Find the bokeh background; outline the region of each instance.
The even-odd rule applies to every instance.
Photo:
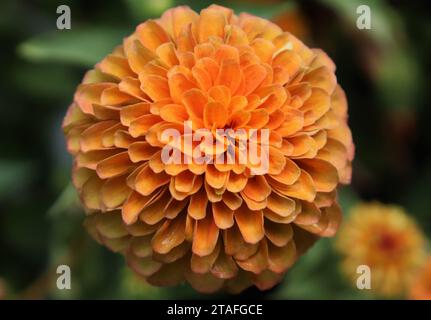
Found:
[[[174,0],[71,1],[65,0],[1,0],[0,5],[1,70],[0,83],[0,299],[65,299],[84,298],[108,299],[209,298],[195,292],[186,285],[168,289],[150,287],[133,276],[126,268],[123,258],[100,246],[87,235],[82,225],[83,215],[70,182],[71,157],[66,153],[61,127],[62,118],[85,71],[102,58],[143,20],[158,16],[169,7],[185,3],[197,11],[212,3],[205,0],[178,1]],[[431,75],[430,71],[431,25],[425,1],[377,0],[326,0],[303,1],[250,0],[246,1],[218,1],[217,4],[229,6],[237,12],[246,11],[272,20],[304,41],[307,45],[324,49],[336,63],[338,80],[346,91],[349,103],[350,122],[356,147],[352,184],[340,190],[340,200],[347,217],[351,207],[362,201],[376,200],[402,206],[418,224],[427,238],[431,239],[431,140],[430,127]],[[376,298],[371,292],[358,290],[351,281],[340,272],[340,256],[334,248],[334,239],[323,239],[295,264],[280,285],[267,292],[249,289],[239,298],[292,299],[351,299]],[[56,289],[56,267],[61,264],[69,264],[72,270],[72,290]],[[72,15],[72,30],[56,30],[57,5],[70,5]],[[369,4],[372,16],[372,30],[358,30],[356,8],[362,4]]]

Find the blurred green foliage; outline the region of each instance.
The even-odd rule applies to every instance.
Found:
[[[0,36],[2,40],[0,90],[1,103],[0,114],[1,134],[0,179],[0,279],[8,298],[123,298],[142,299],[207,298],[196,293],[185,285],[171,289],[151,287],[140,282],[125,266],[123,259],[95,243],[81,227],[83,215],[70,182],[70,158],[66,153],[61,128],[62,118],[85,71],[121,42],[122,37],[132,32],[137,23],[151,17],[156,17],[173,5],[186,4],[197,10],[209,5],[212,1],[138,0],[108,1],[6,0],[0,2]],[[336,61],[338,78],[348,96],[350,119],[357,150],[352,185],[339,190],[340,201],[345,213],[357,201],[373,199],[403,205],[418,221],[427,235],[431,235],[431,199],[429,195],[431,176],[431,136],[428,131],[431,110],[427,105],[431,99],[431,92],[425,87],[431,82],[429,70],[429,49],[431,45],[431,26],[426,11],[408,1],[317,0],[313,1],[256,1],[221,1],[217,3],[232,7],[238,12],[245,11],[268,18],[290,10],[298,10],[311,35],[309,45],[323,48]],[[339,258],[333,248],[331,239],[324,239],[316,244],[288,273],[284,282],[269,292],[259,292],[255,289],[248,290],[239,297],[327,299],[368,298],[366,294],[354,289],[340,273],[337,266]],[[72,291],[55,290],[55,267],[64,262],[73,268]],[[372,30],[359,31],[356,27],[356,6],[367,3],[372,9]],[[72,12],[72,30],[56,30],[56,7],[61,4],[70,5]]]

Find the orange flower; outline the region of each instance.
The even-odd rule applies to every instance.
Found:
[[[123,253],[130,267],[153,285],[173,285],[186,280],[198,291],[209,292],[224,288],[236,293],[253,284],[263,290],[274,286],[302,252],[306,250],[318,237],[334,235],[341,220],[341,213],[336,201],[336,188],[338,183],[349,183],[353,150],[351,134],[347,124],[347,105],[344,93],[337,84],[334,64],[322,50],[308,48],[299,40],[267,20],[246,14],[234,15],[232,10],[213,5],[198,14],[187,7],[178,7],[167,11],[160,19],[147,21],[139,25],[135,32],[85,76],[74,97],[63,124],[69,150],[74,157],[73,180],[88,214],[86,225],[90,233],[100,242],[112,250]],[[253,163],[166,163],[160,157],[168,142],[162,135],[168,129],[183,130],[183,121],[191,121],[193,131],[206,127],[216,137],[215,129],[270,129],[268,153],[269,169],[265,174],[253,174]],[[199,147],[209,151],[211,145],[201,143]],[[186,154],[183,144],[173,144]]]
[[[338,249],[343,255],[342,270],[351,277],[354,284],[359,276],[356,272],[358,265],[366,265],[370,267],[371,275],[371,291],[379,295],[388,296],[398,296],[403,294],[423,261],[425,252],[423,236],[416,224],[405,212],[401,207],[374,203],[356,205],[352,210],[351,215],[340,230],[336,245]]]
[[[431,300],[431,257],[429,257],[423,267],[415,277],[410,287],[409,292],[409,298],[413,300]]]

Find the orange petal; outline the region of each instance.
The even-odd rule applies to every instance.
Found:
[[[263,201],[269,196],[271,192],[271,188],[264,176],[262,176],[258,175],[248,179],[247,185],[245,187],[242,192],[249,198],[258,202]]]
[[[202,219],[205,217],[208,200],[208,198],[204,189],[201,189],[201,190],[191,196],[190,201],[188,208],[188,213],[193,219],[198,220]]]
[[[235,213],[235,219],[237,223],[241,233],[245,241],[252,244],[259,242],[264,236],[263,220],[263,216],[262,211],[251,211],[244,203]]]
[[[251,128],[256,129],[260,129],[266,125],[268,123],[269,119],[269,114],[267,110],[263,109],[258,109],[251,111],[251,116],[250,121],[246,124]]]
[[[220,253],[220,245],[218,242],[215,248],[211,253],[211,254],[205,256],[201,256],[194,254],[192,254],[192,256],[190,260],[190,266],[192,271],[200,274],[207,273],[210,271]]]
[[[154,101],[163,100],[161,99],[169,98],[170,94],[169,87],[167,79],[156,75],[152,75],[140,74],[139,79],[141,83],[141,89]]]
[[[303,159],[298,162],[300,167],[308,173],[309,173],[314,182],[315,187],[317,192],[329,192],[335,189],[339,181],[337,171],[335,167],[331,164],[323,160],[317,159]]]
[[[169,89],[170,95],[174,101],[174,102],[179,103],[182,101],[183,94],[187,91],[196,87],[197,86],[188,79],[186,77],[183,73],[179,72],[170,75],[169,76]]]
[[[202,274],[189,271],[185,273],[185,277],[190,284],[196,291],[204,293],[211,293],[221,289],[224,283],[225,279],[220,279],[216,277],[210,273]]]
[[[162,191],[157,191],[147,198],[151,199],[145,205],[145,206],[139,215],[139,219],[146,224],[151,225],[155,225],[159,223],[163,223],[165,216],[165,211],[167,206],[172,199],[169,193],[166,189],[162,189]]]
[[[214,83],[216,85],[224,85],[230,89],[231,93],[234,93],[237,89],[240,83],[241,77],[240,79],[241,71],[239,63],[233,60],[223,60],[220,67],[219,73]]]
[[[307,126],[313,123],[322,116],[329,110],[330,106],[330,98],[328,94],[324,90],[320,88],[314,87],[311,95],[304,103],[300,110],[304,112],[304,126]]]
[[[184,104],[189,115],[192,117],[203,119],[203,113],[204,107],[207,103],[207,99],[202,91],[197,89],[191,89],[183,94],[182,101]]]
[[[164,43],[159,46],[156,51],[156,53],[164,64],[165,64],[169,67],[180,64],[179,63],[179,61],[175,51],[175,45],[171,42],[167,42],[169,43]]]
[[[233,214],[233,210],[232,210],[223,203],[225,202],[219,201],[221,202],[214,203],[212,204],[212,208],[214,221],[218,228],[223,229],[227,229],[231,227],[234,223]]]
[[[310,137],[310,136],[306,134],[301,134],[303,135],[298,135],[287,139],[289,142],[293,147],[293,149],[291,155],[292,157],[305,158],[311,158],[316,156],[317,152],[317,145],[314,139]]]
[[[150,104],[148,103],[136,103],[138,104],[129,105],[122,108],[121,107],[120,113],[120,117],[121,123],[125,126],[129,126],[131,122],[137,119],[142,116],[150,113]]]
[[[183,105],[175,104],[170,104],[163,106],[160,110],[160,117],[164,120],[170,122],[182,124],[186,121],[188,120],[189,116],[186,109]]]
[[[115,177],[107,180],[104,184],[101,191],[101,198],[103,203],[107,208],[111,209],[116,208],[123,204],[127,198],[131,191],[127,185],[124,177]]]
[[[225,253],[232,256],[234,255],[242,249],[243,249],[244,241],[240,232],[237,225],[233,225],[233,227],[223,231],[223,241]]]
[[[103,181],[95,175],[91,177],[83,184],[81,193],[82,195],[82,200],[84,205],[86,209],[93,210],[100,210],[101,206],[100,191],[103,185]]]
[[[102,143],[102,136],[104,131],[114,126],[117,121],[101,121],[90,126],[81,133],[80,142],[80,147],[83,152],[87,152],[93,150],[100,150],[105,149]]]
[[[160,116],[151,114],[146,114],[134,120],[130,123],[129,129],[129,133],[135,138],[147,134],[150,128],[154,125],[161,121],[161,120]]]
[[[102,161],[98,164],[96,169],[98,174],[100,178],[104,179],[113,177],[121,175],[128,171],[132,168],[132,163],[129,157],[128,152],[121,152]]]
[[[156,233],[152,239],[152,246],[154,251],[161,254],[166,254],[174,248],[181,244],[185,239],[184,233],[185,227],[185,217],[179,217],[173,220],[167,220]]]
[[[134,163],[146,160],[148,160],[160,149],[151,146],[148,142],[142,141],[138,141],[140,142],[135,142],[129,145],[128,151],[130,159]]]
[[[230,279],[236,276],[238,271],[238,268],[235,262],[231,256],[227,256],[224,252],[221,252],[218,257],[213,266],[210,272],[218,278],[223,279]]]
[[[170,181],[171,177],[163,172],[156,174],[152,171],[148,165],[142,169],[136,177],[135,186],[136,190],[143,195],[149,195],[154,191],[161,186],[166,184]]]
[[[145,47],[153,51],[155,51],[160,45],[169,41],[169,37],[168,36],[161,26],[151,19],[139,25],[136,29],[136,33],[138,38]]]
[[[302,81],[307,82],[312,86],[320,88],[326,91],[327,93],[332,94],[337,84],[337,80],[335,74],[329,70],[326,66],[322,66],[315,69],[308,73],[303,77]]]
[[[109,213],[105,214],[100,214],[96,216],[96,228],[99,233],[104,237],[112,239],[117,238],[121,238],[128,235],[127,231],[124,227],[120,215],[116,213]]]
[[[275,213],[276,213],[283,217],[286,217],[290,215],[294,212],[295,208],[295,201],[285,196],[280,195],[275,192],[272,192],[267,199],[267,205],[268,209],[269,209]]]
[[[298,215],[295,219],[295,223],[299,225],[312,225],[318,223],[320,219],[322,214],[318,207],[313,203],[303,201],[301,206],[302,208],[301,212]]]
[[[290,50],[285,50],[276,55],[275,57],[272,64],[273,66],[277,66],[281,67],[286,71],[289,76],[289,78],[293,78],[298,72],[300,69],[302,65],[302,61],[298,54]]]
[[[253,93],[256,88],[260,85],[267,75],[267,72],[265,68],[258,64],[251,64],[243,69],[242,71],[244,75],[246,85],[244,93],[245,96],[247,96],[252,93]]]
[[[195,221],[195,227],[192,248],[193,253],[199,256],[205,256],[211,254],[216,246],[219,234],[219,230],[215,224],[213,219],[209,214],[203,219]]]
[[[101,104],[101,96],[103,91],[109,88],[115,87],[116,85],[112,83],[95,83],[93,84],[81,84],[78,88],[74,96],[74,100],[78,105],[83,112],[89,114],[93,114],[93,104]]]
[[[316,191],[313,180],[309,174],[305,171],[301,169],[301,173],[299,177],[296,182],[291,185],[274,185],[273,187],[278,191],[284,195],[295,198],[311,202],[313,201],[316,195]]]
[[[223,44],[219,45],[221,46],[218,46],[215,52],[214,57],[215,61],[220,65],[221,65],[223,61],[228,60],[239,62],[239,53],[237,48]]]
[[[128,225],[135,223],[140,213],[148,203],[151,198],[150,196],[145,197],[135,191],[133,191],[129,196],[125,203],[123,204],[122,209],[122,217],[124,222]]]
[[[207,8],[200,12],[200,19],[198,28],[199,42],[202,43],[208,41],[209,38],[213,36],[217,36],[223,39],[224,35],[224,30],[226,23],[226,19],[223,13],[216,9]]]
[[[153,261],[151,257],[141,258],[137,257],[130,253],[126,255],[126,260],[129,267],[135,272],[139,275],[146,277],[151,275],[158,271],[161,268],[162,264],[158,262]]]
[[[185,200],[181,201],[171,198],[163,210],[164,214],[165,217],[169,219],[175,219],[180,213],[184,209],[188,202],[188,200]]]
[[[232,210],[236,210],[241,206],[242,202],[242,198],[236,193],[228,192],[224,192],[223,195],[222,199],[225,204]]]
[[[223,85],[221,86],[215,86],[211,88],[208,92],[209,97],[213,99],[215,101],[220,103],[227,108],[230,104],[231,100],[231,92],[230,92],[228,87],[227,87]]]
[[[267,219],[266,221],[265,219],[265,234],[268,239],[275,245],[279,247],[285,247],[288,242],[292,240],[293,236],[293,230],[290,224],[287,224],[275,223]]]
[[[172,27],[172,31],[173,35],[177,38],[185,27],[186,27],[198,19],[199,15],[188,7],[186,6],[178,6],[167,11],[162,17],[162,22],[166,14],[166,17],[169,13],[167,12],[171,12],[171,19],[167,20],[163,27],[167,28]]]
[[[205,175],[205,179],[210,186],[216,189],[222,188],[226,183],[228,178],[228,174],[225,172],[221,172],[216,169],[213,165],[208,165],[206,171]]]
[[[255,54],[259,57],[261,61],[267,63],[271,63],[272,59],[272,57],[276,49],[272,42],[262,38],[256,38],[250,43],[250,47],[254,50]]]
[[[272,178],[281,183],[286,185],[290,185],[297,181],[301,174],[300,169],[296,163],[288,158],[285,158],[286,163],[283,169],[279,174],[275,175],[271,175],[271,179]]]
[[[257,253],[245,260],[241,261],[237,260],[237,264],[243,269],[247,271],[252,272],[256,274],[259,274],[268,267],[268,246],[266,240],[264,240],[259,243],[259,248],[257,252]]]
[[[147,63],[156,58],[156,55],[152,51],[145,47],[138,41],[131,38],[125,41],[125,49],[129,64],[131,69],[137,74],[139,74],[145,71]]]
[[[286,246],[281,247],[275,246],[270,243],[268,245],[269,265],[269,269],[274,272],[279,273],[285,272],[295,262],[297,257],[295,243],[294,241],[290,241]]]
[[[205,127],[210,129],[215,128],[222,128],[225,126],[227,119],[227,113],[226,109],[221,103],[217,102],[209,102],[205,105],[203,115]]]
[[[298,110],[291,108],[283,110],[284,116],[284,123],[275,131],[283,137],[288,137],[302,129],[304,124],[304,116],[302,112]]]
[[[287,162],[286,158],[283,153],[276,148],[270,145],[269,150],[269,157],[268,174],[275,175],[281,174],[286,166],[286,162]]]
[[[207,91],[211,88],[212,84],[212,79],[210,74],[204,69],[200,67],[196,66],[192,67],[192,72],[193,76],[201,89]]]
[[[130,104],[138,102],[135,98],[121,91],[120,91],[118,87],[114,87],[112,88],[108,88],[103,91],[101,96],[100,99],[102,105],[113,106],[128,104]]]
[[[236,174],[232,172],[231,172],[229,176],[229,177],[227,185],[227,190],[231,192],[236,193],[242,191],[245,187],[247,183],[247,177],[242,174]]]
[[[110,54],[103,59],[97,66],[102,72],[108,74],[117,78],[118,79],[122,79],[128,77],[128,76],[133,77],[134,75],[133,71],[130,68],[128,62],[126,58],[117,56],[112,54]]]

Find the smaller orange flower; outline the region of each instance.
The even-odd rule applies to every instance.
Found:
[[[431,300],[431,257],[429,257],[425,265],[418,274],[413,281],[410,287],[409,294],[409,298],[413,300]]]
[[[414,221],[407,215],[403,208],[392,205],[385,205],[376,202],[357,205],[352,209],[351,214],[342,227],[336,242],[336,247],[343,256],[342,269],[352,280],[355,285],[358,275],[356,271],[358,266],[363,265],[369,266],[371,271],[371,288],[372,292],[382,296],[392,297],[401,295],[405,292],[414,277],[415,273],[422,264],[425,256],[424,237]]]

